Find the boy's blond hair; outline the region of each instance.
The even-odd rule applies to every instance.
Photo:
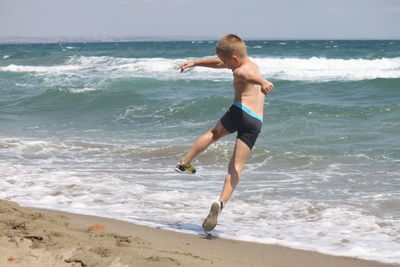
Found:
[[[217,55],[221,55],[224,56],[229,57],[233,55],[236,55],[240,57],[244,57],[247,56],[247,51],[245,42],[238,36],[234,34],[228,34],[223,37],[218,43],[216,47],[216,51]]]

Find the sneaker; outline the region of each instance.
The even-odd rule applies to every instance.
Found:
[[[218,218],[218,215],[221,213],[223,204],[221,201],[217,200],[212,203],[211,208],[208,215],[203,222],[202,226],[205,232],[207,232],[211,231],[216,227]]]
[[[185,172],[187,173],[194,174],[196,173],[196,169],[190,165],[188,166],[184,166],[184,165],[180,163],[179,162],[175,168],[175,172],[176,171],[180,173],[185,173]]]

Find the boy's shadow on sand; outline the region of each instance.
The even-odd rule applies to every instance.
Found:
[[[196,233],[204,239],[209,239],[209,240],[217,238],[219,238],[219,235],[223,232],[217,231],[219,230],[214,230],[210,233],[206,233],[203,229],[201,225],[194,224],[188,223],[185,223],[181,224],[167,224],[169,228],[181,230],[184,230]]]

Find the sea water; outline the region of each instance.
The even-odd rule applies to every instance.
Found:
[[[28,44],[0,45],[0,197],[27,206],[109,217],[151,226],[196,234],[202,233],[201,224],[209,210],[211,202],[219,197],[236,136],[227,137],[212,145],[192,163],[199,170],[197,175],[178,174],[174,170],[175,165],[199,135],[212,128],[233,101],[232,74],[230,70],[197,68],[180,73],[177,67],[186,60],[214,57],[215,41],[196,42],[77,43],[61,44]],[[275,89],[266,99],[262,132],[248,160],[241,180],[231,200],[223,211],[214,234],[222,237],[281,245],[331,254],[351,256],[388,262],[400,262],[400,41],[293,41],[251,41],[247,42],[249,55],[260,66],[261,74],[275,84]]]

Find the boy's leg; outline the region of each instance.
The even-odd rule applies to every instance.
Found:
[[[208,146],[222,137],[227,135],[230,134],[222,125],[220,121],[218,121],[215,127],[210,130],[203,135],[198,138],[192,146],[191,148],[181,160],[181,164],[185,166],[189,166],[192,160],[198,155],[205,150]]]
[[[237,138],[235,148],[231,159],[229,165],[228,169],[228,173],[226,177],[223,189],[220,196],[219,201],[214,201],[211,206],[211,208],[208,215],[203,222],[202,226],[205,232],[208,232],[214,229],[217,224],[218,216],[222,209],[230,198],[235,188],[239,181],[242,170],[243,170],[244,164],[251,150],[248,145],[241,140]]]
[[[251,150],[248,145],[241,140],[236,138],[236,143],[234,151],[231,159],[229,164],[228,171],[223,188],[219,200],[223,202],[223,207],[227,203],[231,196],[235,188],[239,181],[245,162],[250,154]]]

